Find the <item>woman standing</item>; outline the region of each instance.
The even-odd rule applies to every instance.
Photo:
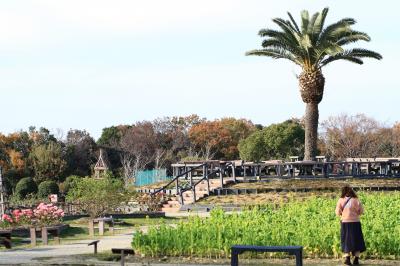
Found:
[[[353,265],[359,265],[359,261],[360,253],[366,250],[365,244],[362,232],[360,220],[360,215],[362,215],[364,211],[362,205],[353,189],[349,186],[345,185],[342,190],[341,198],[338,200],[336,208],[336,215],[341,216],[341,247],[344,254],[345,262],[344,260],[345,265],[352,265],[350,259],[351,254],[354,256]]]

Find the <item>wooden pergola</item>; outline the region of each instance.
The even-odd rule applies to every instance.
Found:
[[[253,177],[259,179],[263,177],[272,177],[287,178],[296,177],[300,178],[305,177],[394,177],[400,177],[400,158],[350,158],[340,161],[327,161],[324,156],[318,156],[315,161],[300,161],[297,156],[292,156],[288,161],[280,160],[273,160],[257,162],[252,162],[240,160],[230,161],[223,161],[213,160],[190,162],[183,162],[172,164],[173,172],[173,176],[177,176],[182,173],[189,172],[182,178],[189,179],[204,176],[205,171],[221,170],[222,175],[232,177],[235,182],[237,177],[244,178]],[[194,171],[189,171],[205,163],[207,167],[203,167]]]

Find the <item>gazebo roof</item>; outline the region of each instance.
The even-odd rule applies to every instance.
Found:
[[[100,154],[97,162],[94,167],[94,170],[107,170],[109,168],[107,163],[107,159],[104,157],[106,157],[103,153],[103,149],[100,149]]]

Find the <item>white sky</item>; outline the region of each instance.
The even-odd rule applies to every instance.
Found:
[[[290,11],[298,20],[301,9],[307,9],[311,12],[319,11],[326,6],[331,7],[326,23],[331,23],[345,17],[354,17],[358,22],[354,28],[368,33],[373,40],[369,43],[359,43],[360,46],[380,52],[384,57],[383,61],[368,60],[361,66],[349,63],[335,63],[323,69],[326,80],[324,101],[320,104],[320,120],[343,112],[351,114],[364,113],[388,124],[400,120],[400,113],[397,109],[400,97],[398,71],[400,36],[398,29],[397,15],[400,5],[398,1],[309,1],[204,0],[200,1],[188,0],[107,1],[91,0],[15,0],[0,2],[0,106],[4,115],[0,127],[0,132],[7,133],[21,129],[26,129],[31,125],[52,129],[61,128],[66,131],[71,128],[86,129],[97,139],[103,127],[131,123],[165,116],[197,114],[210,119],[230,116],[250,119],[255,123],[268,124],[303,115],[304,105],[301,101],[295,76],[300,70],[289,62],[257,57],[245,57],[244,52],[260,47],[261,39],[256,35],[260,28],[275,27],[270,20],[275,17],[287,17],[286,11]]]

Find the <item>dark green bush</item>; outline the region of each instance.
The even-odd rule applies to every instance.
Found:
[[[36,184],[33,179],[34,178],[28,177],[24,177],[26,178],[22,178],[17,184],[15,189],[15,193],[16,197],[20,199],[24,199],[28,194],[36,194],[38,190],[38,188]]]
[[[72,176],[68,176],[62,184],[60,184],[60,191],[61,193],[66,195],[70,189],[73,183],[77,180],[81,179],[82,177],[75,175],[70,175]]]
[[[52,181],[44,181],[40,183],[38,187],[38,197],[41,198],[46,198],[51,194],[58,194],[59,192],[59,188],[56,182]]]

